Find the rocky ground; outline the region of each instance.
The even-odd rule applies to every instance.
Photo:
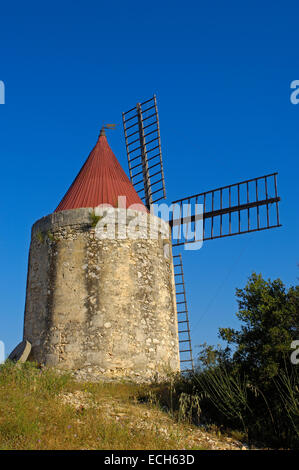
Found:
[[[170,415],[154,407],[149,407],[138,402],[129,404],[115,398],[111,399],[105,397],[95,401],[93,396],[90,393],[80,390],[72,392],[65,392],[60,394],[60,399],[63,404],[73,406],[79,413],[87,409],[94,408],[95,412],[99,411],[106,420],[115,424],[115,426],[121,426],[125,425],[133,428],[142,430],[146,429],[166,439],[173,439],[174,435],[177,436],[177,450],[188,449],[225,450],[247,450],[248,446],[230,437],[223,435],[219,432],[215,432],[209,431],[201,427],[176,422]]]

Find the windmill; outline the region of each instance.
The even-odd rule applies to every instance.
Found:
[[[169,221],[172,231],[173,248],[176,250],[173,256],[179,333],[180,359],[182,366],[182,372],[188,372],[194,369],[185,284],[182,258],[182,254],[176,251],[184,245],[198,243],[209,240],[263,230],[281,226],[279,219],[279,209],[278,204],[280,200],[277,190],[277,172],[259,177],[246,180],[175,200],[171,205],[179,209],[174,211]],[[140,103],[122,114],[129,173],[131,181],[141,199],[149,210],[154,203],[166,198],[165,182],[162,158],[160,129],[156,94],[152,98]],[[184,206],[188,208],[187,216]],[[198,213],[198,207],[203,208]]]

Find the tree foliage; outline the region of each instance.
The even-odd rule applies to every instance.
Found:
[[[292,340],[299,339],[299,286],[287,288],[280,279],[266,281],[259,275],[253,273],[244,289],[237,289],[236,293],[238,304],[237,318],[242,322],[240,330],[229,328],[219,328],[219,334],[222,339],[227,342],[229,347],[233,346],[235,350],[232,356],[232,362],[238,369],[254,379],[260,381],[267,381],[276,376],[278,372],[289,360]]]
[[[199,355],[199,368],[194,376],[197,392],[206,399],[201,403],[202,415],[224,426],[242,426],[251,442],[258,442],[275,447],[299,448],[299,365],[291,363],[292,343],[299,338],[299,286],[287,288],[280,279],[266,281],[260,274],[253,273],[244,288],[236,290],[238,306],[237,318],[240,322],[240,329],[219,328],[219,337],[226,342],[226,347],[203,345]]]

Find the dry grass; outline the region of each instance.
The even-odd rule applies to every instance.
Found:
[[[30,363],[20,366],[6,364],[0,368],[0,449],[88,449],[123,450],[148,449],[152,450],[173,449],[237,448],[241,446],[227,438],[206,433],[186,422],[177,422],[167,413],[162,411],[157,404],[140,404],[139,396],[145,393],[146,386],[122,383],[77,383],[66,375],[57,375],[54,371],[48,370],[41,371]]]

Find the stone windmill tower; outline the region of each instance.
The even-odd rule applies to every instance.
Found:
[[[148,212],[108,144],[104,128],[98,140],[79,173],[55,211],[33,224],[29,258],[24,328],[24,339],[32,344],[31,358],[39,363],[73,371],[83,377],[129,377],[133,379],[150,379],[169,370],[179,371],[179,347],[175,288],[171,246],[170,226]],[[102,221],[103,213],[109,219],[110,234],[99,236],[97,228]],[[104,204],[109,205],[100,212],[95,208]],[[133,234],[137,230],[139,237]]]

